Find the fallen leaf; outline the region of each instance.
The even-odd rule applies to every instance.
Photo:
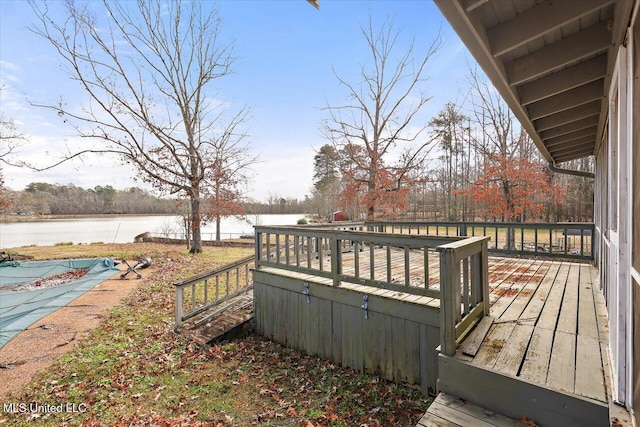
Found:
[[[526,417],[527,416],[523,416],[519,418],[519,422],[524,425],[531,427],[539,427],[534,421]]]

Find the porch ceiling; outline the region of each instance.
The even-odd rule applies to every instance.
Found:
[[[623,41],[632,10],[633,0],[435,0],[437,5],[534,141],[546,160],[557,163],[593,155],[605,129],[608,101],[608,89],[614,65],[617,48]]]

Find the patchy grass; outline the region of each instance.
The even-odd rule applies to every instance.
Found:
[[[155,243],[126,243],[122,244],[104,243],[91,243],[93,244],[75,245],[41,246],[27,246],[7,249],[7,253],[32,256],[34,260],[105,257],[119,259],[136,260],[143,257],[150,257],[154,261],[162,262],[177,255],[181,262],[186,265],[205,270],[237,260],[240,257],[253,254],[253,248],[229,247],[203,247],[203,253],[196,256],[188,255],[188,248],[184,245],[174,245]]]
[[[109,244],[76,246],[20,248],[19,252],[39,258],[69,258],[83,256],[112,256],[131,259],[149,255],[160,263],[161,267],[150,282],[136,290],[129,299],[111,311],[101,326],[92,331],[89,337],[23,390],[15,392],[7,398],[7,402],[61,405],[79,412],[10,414],[0,413],[0,424],[57,426],[61,425],[108,426],[112,425],[145,426],[151,425],[218,426],[282,425],[293,426],[399,426],[414,425],[430,402],[416,390],[337,366],[326,360],[301,354],[262,338],[254,336],[203,349],[173,334],[173,283],[196,273],[233,261],[251,253],[251,249],[233,248],[206,248],[203,255],[189,256],[186,248],[151,244]],[[173,262],[164,261],[168,253],[179,257]]]

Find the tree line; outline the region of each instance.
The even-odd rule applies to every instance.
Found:
[[[133,187],[123,190],[117,190],[109,185],[86,189],[70,184],[65,185],[36,182],[28,185],[21,191],[12,191],[7,195],[10,200],[3,212],[24,215],[87,215],[110,214],[175,214],[179,212],[175,200],[161,198],[137,187]]]
[[[159,197],[146,190],[136,187],[119,190],[109,185],[86,189],[72,184],[65,185],[33,182],[20,191],[13,191],[0,185],[0,210],[3,214],[32,215],[90,215],[113,214],[135,214],[188,215],[188,209],[184,209],[185,201],[180,199]],[[243,200],[238,203],[243,212],[237,215],[287,214],[298,214],[313,213],[309,198],[301,200],[270,193],[264,201]]]

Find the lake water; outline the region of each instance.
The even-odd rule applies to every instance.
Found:
[[[39,220],[11,223],[0,223],[0,249],[32,245],[47,246],[62,242],[71,242],[75,244],[99,242],[108,243],[132,243],[136,235],[146,232],[150,232],[176,238],[182,235],[181,218],[176,216],[114,216],[103,218],[84,218],[45,220]],[[253,225],[294,225],[304,214],[287,214],[285,215],[248,215],[245,220],[233,218],[224,218],[221,222],[222,239],[238,237],[242,235],[253,235]],[[202,240],[211,240],[215,238],[215,222],[202,227]]]

